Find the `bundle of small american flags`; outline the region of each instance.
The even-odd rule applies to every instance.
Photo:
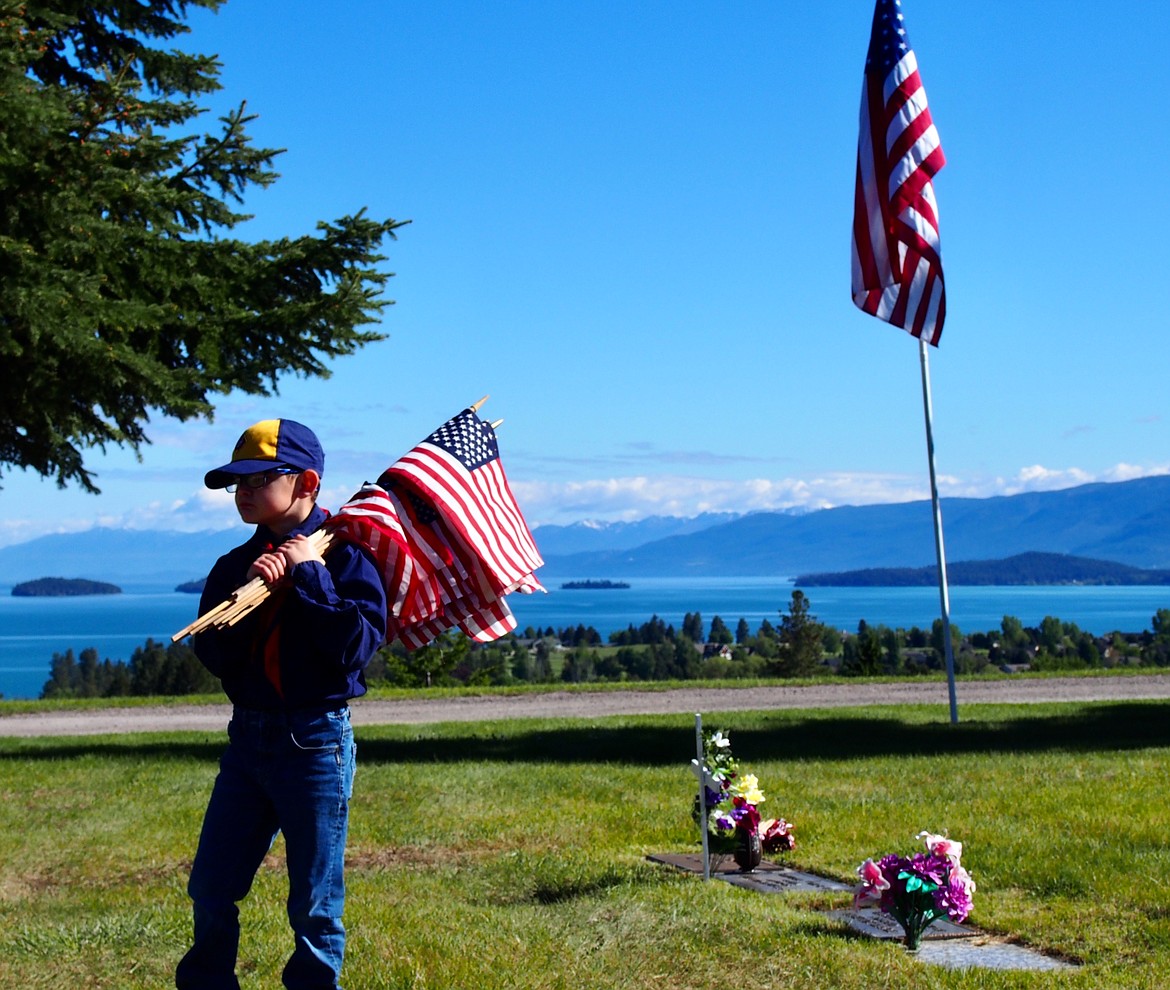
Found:
[[[476,414],[486,397],[448,421],[383,472],[376,483],[367,483],[309,538],[322,554],[339,538],[360,545],[374,557],[387,593],[387,643],[397,639],[410,651],[426,645],[440,634],[456,626],[476,642],[491,642],[515,628],[517,623],[504,597],[512,592],[546,591],[533,573],[543,562],[505,476],[493,427]],[[271,589],[258,577],[172,637],[173,642],[206,628],[231,626],[263,601]]]
[[[365,484],[326,524],[332,534],[365,547],[374,556],[383,577],[388,599],[388,642],[398,638],[409,651],[423,646],[446,630],[457,627],[477,643],[493,641],[517,626],[504,597],[512,592],[545,591],[533,573],[543,562],[505,476],[493,426],[477,417],[477,405],[463,410],[389,467],[374,484]]]

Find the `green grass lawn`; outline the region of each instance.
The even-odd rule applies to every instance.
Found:
[[[1170,968],[1170,808],[1167,801],[1170,704],[1142,703],[965,707],[957,727],[939,707],[705,714],[705,725],[730,730],[736,758],[758,775],[768,797],[762,811],[794,820],[799,844],[788,863],[847,881],[862,858],[915,850],[919,830],[946,831],[965,844],[963,860],[979,886],[970,923],[1083,964],[1064,972],[945,970],[914,961],[896,944],[857,937],[821,912],[848,905],[848,894],[762,895],[646,862],[650,853],[696,851],[691,822],[693,715],[359,728],[359,770],[350,822],[347,988],[375,988],[836,988],[1164,987]],[[0,988],[168,987],[188,934],[187,872],[223,738],[188,734],[0,741]],[[278,840],[243,907],[242,985],[275,988],[290,945],[285,918],[282,846]]]

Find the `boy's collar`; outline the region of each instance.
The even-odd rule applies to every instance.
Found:
[[[254,534],[253,539],[265,545],[277,546],[293,536],[303,534],[308,535],[318,529],[330,514],[320,506],[315,504],[306,519],[286,534],[278,535],[264,525],[258,525]]]

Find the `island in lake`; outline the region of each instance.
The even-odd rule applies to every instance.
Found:
[[[180,593],[201,594],[206,583],[206,577],[184,582],[176,586],[175,591]]]
[[[14,584],[11,594],[17,597],[55,597],[122,594],[122,589],[114,584],[83,579],[68,579],[56,577],[47,577]]]
[[[952,585],[991,586],[1063,585],[1170,585],[1170,571],[1141,569],[1118,563],[1052,553],[1030,552],[999,560],[957,562],[947,565],[948,582]],[[893,587],[930,586],[938,583],[937,566],[916,568],[877,568],[843,572],[799,575],[793,583],[805,587]]]
[[[631,587],[628,583],[619,581],[589,579],[564,582],[559,586],[563,590],[598,590],[627,589]]]

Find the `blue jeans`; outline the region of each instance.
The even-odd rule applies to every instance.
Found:
[[[247,895],[260,864],[279,831],[284,833],[289,883],[288,915],[295,939],[295,948],[283,971],[283,984],[290,990],[333,990],[338,987],[346,934],[341,920],[344,902],[344,854],[355,764],[355,745],[347,707],[323,713],[271,712],[236,709],[229,726],[229,745],[222,759],[206,813],[187,890],[193,902],[194,930],[193,945],[177,966],[176,985],[180,990],[240,990],[235,970],[240,932],[237,903]]]

